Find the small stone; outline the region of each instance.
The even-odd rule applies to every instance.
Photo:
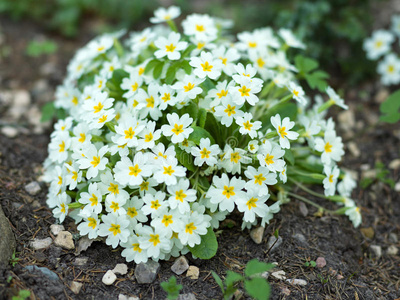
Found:
[[[118,299],[119,300],[139,300],[139,298],[135,296],[133,296],[129,297],[123,294],[119,294]]]
[[[281,286],[281,293],[286,296],[288,296],[292,293],[291,292],[288,287],[283,286],[282,288]]]
[[[23,268],[32,273],[33,272],[39,272],[41,273],[49,279],[53,281],[58,281],[59,279],[58,275],[54,272],[45,267],[39,267],[35,265],[28,265]]]
[[[181,300],[196,300],[196,298],[194,294],[193,293],[187,293],[189,294],[184,294],[178,295],[180,296],[176,299]]]
[[[318,268],[322,268],[326,266],[326,261],[324,257],[318,257],[316,261],[316,265]]]
[[[374,229],[371,227],[367,227],[369,228],[361,228],[360,230],[361,232],[364,236],[365,237],[369,239],[373,239],[374,235]]]
[[[268,242],[266,248],[266,249],[270,251],[270,253],[271,253],[278,249],[278,248],[282,243],[283,240],[281,236],[278,236],[278,240],[275,236],[271,236],[268,240]]]
[[[287,279],[286,281],[293,285],[307,286],[305,285],[307,285],[307,281],[302,279]]]
[[[194,279],[195,280],[199,278],[199,268],[195,266],[189,266],[188,270],[187,271],[186,276],[190,278],[190,279]]]
[[[65,231],[65,229],[63,225],[56,224],[52,224],[50,227],[50,230],[53,235],[56,236],[62,231]]]
[[[41,190],[41,188],[38,182],[36,181],[32,181],[34,182],[31,182],[25,186],[25,190],[31,195],[33,196],[38,194]]]
[[[239,300],[243,298],[244,294],[242,290],[238,289],[234,292],[234,294],[233,295],[235,300]]]
[[[175,274],[179,275],[183,274],[187,269],[188,271],[189,266],[188,261],[185,256],[180,256],[179,258],[175,260],[174,264],[172,265],[171,269]]]
[[[37,208],[41,207],[41,205],[39,201],[38,200],[34,200],[31,205],[32,205],[33,208]]]
[[[57,236],[54,241],[54,243],[55,245],[64,249],[71,250],[73,250],[75,247],[72,234],[70,232],[66,231],[61,231]]]
[[[395,170],[400,168],[400,159],[396,159],[394,160],[389,163],[389,167],[390,169],[394,169]]]
[[[382,254],[382,250],[381,246],[377,245],[371,245],[370,248],[372,252],[376,258],[380,258]]]
[[[348,142],[347,146],[351,154],[355,157],[359,157],[361,154],[361,153],[356,143],[354,142]]]
[[[390,233],[388,238],[391,243],[396,243],[398,242],[398,238],[396,234],[392,232],[393,233]]]
[[[102,279],[102,282],[106,285],[111,285],[116,281],[117,277],[113,272],[112,270],[108,270],[104,275]]]
[[[52,243],[53,242],[51,238],[50,237],[43,239],[39,239],[35,238],[34,240],[29,242],[29,246],[34,250],[39,250],[48,248]]]
[[[379,89],[377,93],[376,93],[374,98],[375,102],[380,104],[381,103],[385,101],[388,97],[390,93],[388,89],[386,88],[382,88],[380,89]]]
[[[377,171],[374,169],[369,169],[362,172],[362,178],[368,178],[375,179],[377,175]]]
[[[388,255],[397,255],[399,251],[399,250],[396,246],[392,245],[388,247],[387,252]]]
[[[18,120],[26,111],[29,106],[30,106],[31,98],[29,92],[25,90],[18,90],[13,93],[13,97],[12,106],[9,108],[8,113],[14,120]]]
[[[42,252],[35,252],[33,255],[36,261],[41,263],[45,261],[46,259],[46,255]]]
[[[283,270],[279,270],[279,271],[272,272],[271,275],[271,276],[275,277],[275,278],[280,280],[284,280],[286,279],[285,272]]]
[[[262,240],[263,240],[264,232],[265,228],[263,227],[257,227],[259,228],[252,229],[250,232],[250,236],[253,241],[257,244],[261,244]]]
[[[79,282],[73,281],[72,280],[70,287],[71,291],[75,294],[79,294],[80,291],[83,286],[83,284]]]
[[[306,205],[304,204],[306,203],[301,202],[299,203],[299,207],[300,213],[304,216],[302,217],[306,217],[308,214],[308,209]]]
[[[15,138],[18,134],[18,129],[14,127],[9,126],[5,126],[1,128],[1,133],[5,136],[9,138]]]
[[[88,257],[79,257],[75,259],[73,263],[73,265],[78,266],[82,266],[86,265],[88,261]]]
[[[267,280],[268,279],[270,274],[268,274],[270,273],[266,271],[266,272],[261,273],[260,276],[265,279]]]
[[[338,280],[341,280],[345,278],[340,274],[338,274],[337,277]]]
[[[298,241],[305,244],[306,242],[307,244],[307,241],[304,235],[300,233],[295,233],[292,237]]]
[[[348,130],[354,128],[356,124],[356,121],[354,113],[352,110],[347,110],[340,112],[338,115],[338,124],[340,124],[341,128]]]
[[[400,182],[397,182],[395,185],[394,189],[396,192],[400,192]]]
[[[89,239],[87,236],[83,236],[85,237],[80,238],[78,242],[78,245],[76,250],[75,255],[80,255],[81,252],[85,251],[90,247],[94,240],[93,239]]]
[[[136,266],[134,274],[138,283],[152,283],[155,279],[159,270],[160,266],[160,264],[159,263],[149,259],[147,263],[141,263],[137,265]]]
[[[128,273],[128,266],[126,264],[122,263],[121,264],[117,264],[112,271],[113,271],[114,274],[119,275],[117,274],[124,275]]]

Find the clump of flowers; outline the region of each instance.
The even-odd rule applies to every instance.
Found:
[[[391,17],[391,25],[389,30],[380,29],[373,32],[371,36],[364,41],[363,47],[367,54],[367,58],[374,61],[379,60],[377,71],[381,78],[382,85],[395,85],[400,83],[400,58],[396,53],[395,44],[395,40],[400,37],[400,15],[396,15]]]
[[[356,227],[361,223],[361,215],[350,195],[356,184],[350,175],[340,170],[337,164],[344,154],[342,139],[336,135],[333,119],[323,119],[328,108],[333,105],[348,108],[331,87],[326,90],[329,100],[325,102],[319,97],[313,106],[296,78],[299,72],[289,59],[288,50],[306,47],[289,30],[283,29],[276,35],[270,27],[237,34],[237,40],[226,33],[232,22],[197,14],[189,15],[181,24],[183,32],[179,33],[173,19],[180,15],[179,7],[159,8],[150,22],[165,23],[132,34],[124,42],[120,41],[125,32],[102,35],[77,52],[68,67],[68,74],[63,84],[57,88],[55,105],[69,116],[56,122],[49,146],[49,155],[45,163],[45,178],[50,184],[47,203],[61,223],[68,214],[77,222],[79,233],[93,239],[103,236],[107,245],[123,247],[122,256],[137,263],[168,258],[191,251],[196,257],[207,258],[215,254],[212,244],[215,237],[213,231],[235,209],[243,215],[242,229],[257,225],[264,226],[290,197],[306,201],[327,212],[348,215]],[[291,191],[293,186],[343,206],[332,212]],[[323,184],[324,194],[317,193],[306,188],[307,183]]]

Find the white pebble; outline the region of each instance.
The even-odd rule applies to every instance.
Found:
[[[279,270],[279,271],[272,272],[271,275],[271,276],[275,277],[275,278],[280,280],[284,280],[286,279],[285,272],[283,270]]]
[[[123,264],[117,264],[112,271],[113,271],[114,274],[119,275],[117,274],[123,275],[127,274],[128,270],[128,266],[127,265],[122,263]]]
[[[29,243],[31,248],[34,250],[39,250],[48,248],[52,243],[52,240],[49,236],[48,238],[42,239],[35,239]]]
[[[62,231],[66,230],[65,229],[63,225],[53,224],[50,226],[50,230],[53,235],[56,236]]]
[[[287,279],[286,281],[293,285],[298,285],[303,286],[307,285],[307,281],[306,281],[302,279]]]
[[[1,129],[1,133],[5,136],[9,138],[15,138],[18,134],[18,129],[14,127],[8,126],[6,126]]]
[[[117,278],[117,277],[113,272],[112,270],[108,270],[104,275],[102,279],[102,282],[106,285],[112,285],[115,281]]]

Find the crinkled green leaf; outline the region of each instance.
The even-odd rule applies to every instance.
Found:
[[[190,75],[192,71],[192,67],[190,65],[188,61],[184,60],[183,62],[182,60],[181,66],[182,70],[183,68],[184,70],[186,73],[186,74]]]
[[[400,119],[400,89],[389,96],[380,106],[380,110],[382,114],[379,119],[384,122],[391,123],[395,123],[399,121]]]
[[[198,112],[197,118],[197,122],[198,126],[202,127],[203,128],[204,128],[206,121],[207,116],[207,112],[204,108],[200,108]]]
[[[177,284],[177,281],[175,276],[173,276],[166,282],[162,282],[160,285],[165,292],[167,292],[167,298],[171,300],[177,299],[179,296],[180,291],[183,287],[183,285],[179,284]]]
[[[269,299],[270,293],[270,286],[268,282],[263,278],[259,277],[256,277],[251,279],[244,282],[245,289],[248,294],[252,297],[257,300],[265,300]]]
[[[175,147],[176,156],[179,162],[190,171],[195,172],[197,168],[194,164],[193,161],[193,156],[180,148],[177,144]]]
[[[195,247],[189,247],[190,252],[195,256],[201,259],[208,259],[212,258],[216,254],[218,247],[218,243],[214,232],[212,228],[210,227],[209,226],[207,233],[207,234],[201,236],[201,243],[198,245],[193,246]]]
[[[221,278],[213,271],[211,271],[213,277],[216,282],[221,289],[223,293],[225,289],[224,288],[223,282]]]
[[[190,102],[190,103],[183,108],[182,111],[183,114],[189,114],[190,117],[194,119],[192,120],[196,120],[198,116],[198,106],[195,102],[191,101]]]
[[[211,143],[211,144],[215,144],[215,141],[212,135],[205,129],[201,127],[197,126],[192,126],[193,130],[194,131],[190,134],[188,139],[191,141],[192,141],[197,145],[199,145],[202,138],[209,138]]]
[[[271,270],[274,266],[273,264],[269,264],[264,262],[261,262],[256,259],[253,259],[247,263],[245,270],[245,275],[249,277],[253,275],[262,273]]]
[[[163,61],[159,61],[154,67],[153,71],[153,75],[154,79],[158,79],[161,76],[164,65],[165,62]]]
[[[285,103],[278,104],[269,109],[260,119],[263,125],[263,131],[267,128],[272,126],[270,122],[271,117],[276,115],[276,113],[280,115],[282,119],[286,117],[290,117],[290,120],[295,120],[297,116],[298,108],[295,102],[287,102]]]
[[[176,73],[180,66],[181,66],[181,62],[179,61],[172,63],[168,68],[166,73],[165,82],[167,84],[171,85],[176,78]]]
[[[228,270],[227,273],[225,280],[226,285],[228,286],[233,284],[241,280],[243,280],[243,276],[235,272]]]
[[[317,68],[318,68],[319,64],[316,60],[302,56],[303,55],[297,55],[295,58],[295,65],[299,72],[308,73],[313,70]]]
[[[309,86],[313,89],[317,88],[319,91],[324,92],[326,89],[328,85],[326,79],[330,77],[329,76],[326,72],[319,70],[312,73],[307,74],[306,73],[305,78]]]
[[[54,104],[54,102],[48,102],[42,107],[42,111],[41,122],[45,122],[50,120],[54,117],[56,110]]]
[[[146,64],[144,72],[146,74],[150,73],[150,71],[154,69],[156,65],[160,62],[158,59],[154,59],[150,61]]]

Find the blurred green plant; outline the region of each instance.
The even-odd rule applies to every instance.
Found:
[[[30,297],[31,296],[31,292],[28,290],[19,290],[18,295],[16,296],[14,296],[10,299],[15,300],[24,300]]]
[[[379,119],[384,122],[391,123],[395,123],[400,121],[400,90],[397,90],[397,91],[391,94],[380,106],[380,110],[382,114]]]
[[[180,290],[184,287],[180,284],[177,284],[177,281],[175,276],[173,276],[169,278],[169,280],[160,284],[162,288],[167,294],[167,299],[172,300],[177,299],[179,296]]]
[[[66,36],[73,37],[78,33],[80,20],[88,16],[97,16],[105,19],[117,27],[128,27],[148,17],[158,5],[158,0],[128,0],[52,0],[0,0],[0,12],[8,15],[15,20],[19,20],[26,17],[41,22],[49,27],[50,29],[55,30]]]
[[[367,177],[363,178],[360,182],[360,186],[364,189],[368,188],[369,186],[375,182],[379,181],[390,186],[393,189],[395,185],[395,181],[391,178],[390,177],[390,172],[382,162],[376,162],[375,166],[376,174],[374,177]]]
[[[29,56],[36,57],[40,56],[44,54],[51,54],[56,52],[58,48],[58,44],[53,41],[49,40],[38,41],[32,40],[28,45],[26,49],[26,54]]]

